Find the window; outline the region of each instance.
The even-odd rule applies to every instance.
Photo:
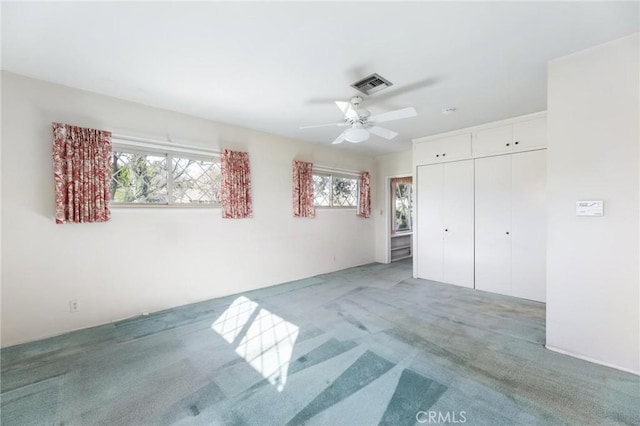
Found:
[[[220,162],[173,157],[172,180],[172,203],[220,204],[221,169]]]
[[[115,205],[131,205],[220,206],[220,192],[221,178],[220,163],[217,157],[175,152],[155,152],[125,147],[114,147],[112,155],[112,167],[111,200]]]
[[[400,179],[392,179],[391,183],[392,197],[392,232],[410,232],[412,228],[411,212],[412,208],[411,202],[412,194],[412,189],[411,178],[402,178]]]
[[[358,200],[358,179],[351,177],[320,173],[314,173],[313,177],[314,191],[314,206],[319,207],[356,207]]]

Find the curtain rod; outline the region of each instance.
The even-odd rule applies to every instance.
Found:
[[[333,167],[316,164],[314,162],[313,166],[314,170],[320,171],[331,172],[335,172],[350,175],[356,176],[360,176],[361,172],[355,170],[341,169]]]
[[[213,149],[205,148],[193,145],[179,144],[173,142],[169,140],[168,141],[132,136],[112,132],[112,139],[118,140],[131,143],[133,145],[152,147],[166,148],[182,152],[189,152],[198,154],[213,155],[220,155],[222,151]],[[314,170],[328,172],[333,172],[356,176],[360,176],[361,172],[356,170],[343,169],[317,164],[313,165]]]
[[[213,155],[220,155],[221,151],[219,150],[198,146],[179,143],[175,143],[169,140],[166,141],[140,137],[125,135],[124,134],[112,133],[112,139],[128,142],[142,146],[154,146],[164,148],[172,149],[177,151],[186,152],[190,151],[202,154]]]

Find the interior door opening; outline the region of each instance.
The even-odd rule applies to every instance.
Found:
[[[389,245],[390,251],[389,258],[391,262],[412,257],[413,252],[412,243],[413,224],[412,207],[412,200],[413,192],[411,175],[410,176],[396,177],[390,179],[390,226],[390,240]]]

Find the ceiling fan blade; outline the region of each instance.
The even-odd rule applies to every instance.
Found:
[[[441,79],[437,77],[432,77],[420,80],[419,80],[409,84],[398,86],[392,90],[379,93],[375,93],[375,100],[378,104],[379,102],[394,98],[398,96],[432,86],[440,82]]]
[[[416,111],[413,107],[410,107],[379,114],[369,117],[368,121],[377,123],[395,120],[413,117],[418,116]]]
[[[394,138],[399,134],[395,132],[384,128],[383,128],[376,126],[374,126],[368,129],[370,133],[374,134],[383,138],[390,140]]]
[[[331,123],[315,125],[301,126],[300,129],[306,129],[324,127],[331,127],[329,126],[343,127],[347,125],[348,124],[344,122],[340,122],[338,123]]]
[[[347,118],[353,118],[357,119],[358,118],[358,114],[357,113],[353,108],[352,104],[348,102],[335,101],[335,103]]]
[[[338,144],[342,143],[345,139],[345,136],[343,131],[332,143],[333,144]]]

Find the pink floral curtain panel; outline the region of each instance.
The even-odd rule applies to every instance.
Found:
[[[315,217],[313,178],[313,164],[311,163],[294,160],[293,163],[293,205],[294,217],[307,217],[311,218]]]
[[[230,151],[225,149],[222,154],[221,159],[221,171],[222,177],[221,194],[222,214],[223,218],[248,218],[252,217],[251,183],[250,173],[249,156],[247,152]]]
[[[359,181],[359,187],[360,185],[359,194],[358,204],[357,211],[357,216],[365,218],[369,218],[371,213],[371,203],[370,180],[370,173],[365,171],[361,173]]]
[[[57,224],[72,222],[80,223],[89,222],[103,222],[110,219],[109,200],[110,200],[111,162],[112,145],[110,132],[67,125],[59,123],[52,123],[53,129],[53,163],[55,186],[55,200],[56,208],[55,219]]]

